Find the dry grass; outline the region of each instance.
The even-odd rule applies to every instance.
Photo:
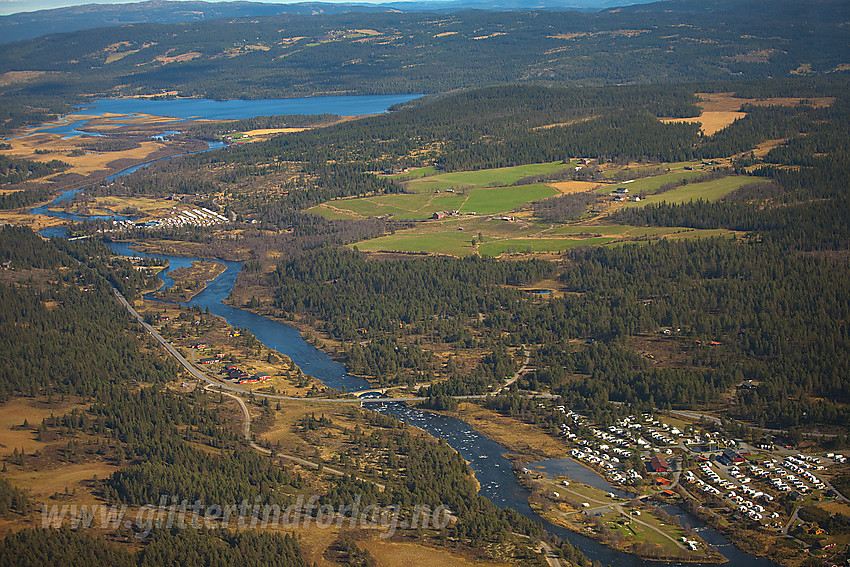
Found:
[[[46,73],[45,71],[10,71],[0,75],[0,87],[4,87],[11,84],[30,81]]]
[[[63,493],[66,489],[73,494],[76,490],[74,501],[82,503],[93,502],[97,500],[86,486],[95,476],[100,479],[108,477],[120,467],[100,462],[91,462],[93,463],[64,464],[59,467],[35,471],[24,471],[7,473],[6,477],[16,486],[30,490],[32,495],[37,499],[42,499],[57,493]]]
[[[536,131],[539,130],[548,129],[556,127],[567,126],[579,123],[584,122],[597,118],[597,115],[592,115],[590,116],[584,117],[564,122],[554,123],[536,127],[532,129]]]
[[[456,412],[446,412],[468,423],[475,429],[515,453],[524,455],[534,460],[550,458],[563,458],[567,452],[567,447],[558,440],[550,436],[535,426],[497,413],[468,402],[462,402]]]
[[[582,193],[594,190],[599,188],[600,184],[595,182],[575,181],[563,181],[565,182],[547,183],[546,185],[558,191],[562,194],[567,194]]]
[[[58,159],[72,165],[71,169],[63,173],[74,173],[82,175],[88,175],[95,172],[109,170],[112,162],[121,159],[129,159],[139,161],[145,161],[151,154],[167,146],[164,142],[150,141],[141,142],[139,148],[123,151],[98,153],[90,152],[80,156],[68,157],[68,153],[79,148],[84,143],[90,142],[91,138],[79,137],[63,140],[61,134],[45,133],[37,133],[7,141],[13,146],[4,155],[44,162]],[[49,150],[47,154],[35,154],[36,150]]]
[[[734,111],[703,111],[699,117],[684,118],[660,119],[665,123],[700,123],[702,132],[707,135],[711,135],[725,128],[731,124],[737,119],[745,117],[746,113]]]
[[[850,505],[846,502],[835,501],[831,502],[827,502],[817,505],[822,509],[832,514],[842,514],[846,516],[850,517]]]
[[[167,54],[165,55],[156,56],[155,60],[163,64],[169,64],[175,62],[183,62],[190,61],[194,59],[202,56],[202,54],[198,52],[189,52],[173,56]]]
[[[48,406],[33,399],[21,398],[14,398],[0,406],[0,456],[10,455],[15,449],[23,450],[28,454],[41,449],[48,444],[36,440],[34,431],[30,429],[11,429],[27,420],[31,427],[38,427],[43,420],[51,415],[58,416],[65,415],[75,409],[84,409],[88,406],[71,401]]]
[[[442,567],[467,567],[474,566],[479,567],[505,565],[504,563],[497,563],[490,561],[481,561],[473,560],[442,550],[406,543],[391,542],[376,538],[358,543],[359,547],[368,551],[376,560],[379,567],[403,567],[427,565],[438,565]]]
[[[672,123],[683,122],[694,123],[698,122],[702,124],[701,130],[707,135],[711,135],[733,123],[737,119],[747,115],[739,110],[743,104],[750,104],[758,106],[794,106],[805,100],[810,104],[819,108],[829,106],[835,101],[835,97],[823,97],[808,99],[804,99],[797,97],[783,97],[760,99],[745,99],[733,97],[733,93],[696,93],[700,100],[698,104],[703,113],[698,117],[684,118],[665,118],[659,119],[665,123]]]
[[[329,561],[323,557],[325,551],[337,538],[339,534],[339,530],[334,527],[323,529],[311,523],[310,527],[299,529],[294,532],[304,555],[307,564],[319,567],[338,567],[337,563]]]
[[[283,133],[295,133],[304,131],[309,129],[308,128],[296,127],[283,127],[285,128],[265,129],[258,129],[247,131],[242,134],[249,136],[262,136],[273,135]]]

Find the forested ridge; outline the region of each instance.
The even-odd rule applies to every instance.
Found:
[[[31,124],[72,101],[81,103],[88,94],[123,96],[179,91],[180,95],[218,99],[355,94],[434,93],[513,82],[577,85],[607,85],[785,77],[805,64],[818,74],[834,71],[849,59],[841,23],[847,20],[847,3],[829,0],[810,5],[788,0],[766,3],[754,1],[732,3],[720,1],[697,7],[684,3],[655,3],[636,10],[614,10],[591,13],[563,11],[488,12],[470,11],[450,14],[353,12],[345,14],[289,15],[171,24],[136,24],[61,34],[1,46],[0,72],[25,69],[45,74],[0,87],[3,103],[16,109],[3,122],[7,129],[24,121]]]
[[[71,396],[86,402],[87,408],[22,426],[35,432],[39,440],[61,440],[60,447],[33,454],[15,449],[4,464],[22,470],[39,466],[47,455],[69,464],[102,461],[120,467],[112,475],[92,481],[95,493],[106,503],[121,503],[135,507],[159,503],[161,498],[225,506],[246,501],[260,506],[293,504],[298,493],[319,488],[322,504],[349,505],[356,496],[363,504],[399,505],[402,519],[410,520],[414,506],[449,507],[457,521],[435,535],[456,545],[478,547],[503,541],[510,532],[540,537],[540,526],[510,510],[501,510],[479,495],[466,463],[449,445],[414,434],[394,418],[353,409],[358,419],[370,423],[370,433],[355,427],[350,434],[353,453],[338,456],[341,465],[354,473],[365,454],[380,454],[377,473],[386,490],[348,475],[325,483],[309,482],[275,459],[249,448],[221,415],[223,397],[198,389],[181,395],[164,386],[179,376],[177,364],[158,355],[113,297],[107,276],[125,273],[126,265],[115,259],[101,243],[89,241],[44,240],[28,229],[6,226],[0,233],[0,259],[8,259],[0,285],[6,334],[0,352],[4,363],[3,402],[11,395],[56,401]],[[160,565],[164,563],[203,565],[304,565],[302,553],[292,536],[275,533],[154,529],[149,537],[137,542],[132,530],[123,528],[106,538],[78,530],[23,530],[0,541],[0,564]],[[0,478],[0,515],[27,516],[35,508],[29,494]],[[510,279],[511,270],[493,265],[493,282]],[[263,416],[273,411],[267,399],[262,406]],[[323,428],[329,421],[317,418],[313,428]],[[140,279],[133,281],[134,290],[146,283]]]
[[[174,193],[209,196],[208,207],[218,208],[213,195],[224,192],[228,197],[226,206],[241,219],[251,218],[282,229],[300,225],[308,232],[316,222],[298,216],[296,212],[336,198],[403,192],[401,184],[373,173],[387,169],[433,165],[441,171],[473,170],[585,157],[614,162],[713,159],[743,153],[771,139],[812,137],[812,141],[832,135],[834,146],[841,139],[833,125],[846,122],[846,75],[828,78],[782,80],[784,92],[803,96],[838,96],[839,100],[828,108],[768,106],[747,107],[748,114],[713,136],[700,135],[698,124],[662,123],[655,116],[693,116],[699,114],[695,92],[699,89],[722,92],[735,86],[731,83],[579,88],[510,85],[471,90],[417,101],[391,113],[279,137],[270,140],[186,157],[154,165],[93,194],[169,196]],[[769,164],[790,165],[781,154],[800,144],[796,141],[770,152],[754,173],[773,176],[789,175],[783,169],[773,170]],[[839,171],[845,166],[832,155],[818,158],[817,178],[805,181],[805,186],[832,184],[839,178],[823,178],[829,171]],[[576,179],[591,179],[587,170],[572,173]],[[737,163],[741,169],[752,164],[744,158]],[[640,210],[631,222],[641,224]],[[769,80],[764,88],[777,89]],[[195,238],[189,229],[185,238]]]
[[[357,148],[345,156],[358,161],[379,152],[367,149],[378,140],[383,151],[400,142],[388,133],[407,116],[413,118],[411,131],[427,148],[430,132],[462,132],[487,150],[477,150],[474,141],[445,159],[468,159],[474,168],[501,165],[492,152],[506,150],[510,136],[531,135],[526,153],[515,152],[518,164],[556,157],[542,153],[565,145],[540,139],[541,133],[557,129],[580,145],[572,155],[595,155],[580,132],[607,144],[604,155],[613,160],[648,159],[631,148],[645,138],[673,159],[713,158],[738,154],[731,170],[769,178],[769,183],[746,185],[721,200],[625,209],[612,218],[626,224],[734,229],[742,236],[701,241],[665,241],[647,245],[571,251],[563,254],[557,273],[565,295],[542,302],[510,286],[551,278],[555,268],[532,263],[434,258],[369,261],[355,253],[324,249],[293,257],[259,280],[271,290],[273,314],[307,323],[340,341],[349,367],[385,383],[412,383],[440,375],[448,379],[425,392],[435,401],[451,394],[481,393],[513,371],[520,344],[536,345],[536,370],[523,384],[533,389],[544,386],[579,405],[581,400],[641,402],[676,408],[712,406],[744,380],[754,380],[758,388],[735,393],[730,415],[764,425],[847,424],[846,355],[847,266],[839,253],[847,248],[846,195],[848,98],[840,92],[847,78],[763,82],[766,94],[838,97],[830,106],[746,106],[747,115],[713,136],[698,135],[694,126],[688,142],[623,117],[650,103],[641,86],[619,90],[498,87],[421,101],[383,117],[272,141],[264,146],[245,148],[225,159],[273,159],[311,150],[317,155],[331,147]],[[657,333],[662,328],[680,329],[671,340],[680,357],[660,367],[634,352],[633,336]],[[465,367],[456,360],[433,356],[434,345],[492,353],[498,363]],[[569,112],[602,117],[558,128],[532,129]],[[659,88],[656,104],[675,101],[692,104],[687,90]],[[767,140],[788,139],[758,159],[748,151]],[[610,132],[636,132],[624,146]],[[576,346],[575,338],[597,341],[594,346]],[[759,90],[749,84],[743,90],[751,96]],[[491,275],[512,269],[510,277]]]
[[[167,565],[192,565],[202,567],[230,565],[285,567],[306,567],[298,544],[292,536],[252,531],[234,531],[185,529],[172,531],[166,530],[154,530],[150,541],[137,555],[103,538],[65,528],[61,529],[28,529],[8,536],[0,541],[0,565],[12,567],[39,567],[45,565],[66,565],[70,567],[149,567]]]

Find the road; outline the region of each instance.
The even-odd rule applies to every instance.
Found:
[[[353,398],[311,398],[284,396],[259,392],[249,392],[226,383],[211,378],[199,370],[176,350],[157,330],[144,321],[142,317],[117,289],[113,288],[113,292],[119,301],[144,328],[153,337],[194,377],[223,393],[230,392],[238,394],[281,400],[319,402],[317,403],[367,403],[382,402],[386,403],[419,401],[423,398],[402,397],[392,398],[371,398],[367,399]],[[501,388],[493,393],[498,393],[503,388],[516,381],[522,373],[526,371],[530,357],[530,351],[526,350],[526,358],[525,362],[518,372]],[[474,395],[452,396],[456,399],[465,400],[484,399],[493,394],[483,394],[481,395]],[[534,398],[549,399],[555,396],[545,393],[528,396]],[[355,393],[376,392],[384,393],[382,388]]]
[[[204,388],[209,391],[216,391],[235,400],[241,408],[244,417],[243,430],[243,437],[248,442],[252,449],[267,455],[272,453],[272,451],[257,444],[253,440],[251,434],[251,428],[252,420],[249,409],[242,397],[232,393],[215,389],[212,385],[208,385]],[[314,469],[318,469],[336,476],[342,476],[346,474],[344,471],[318,464],[318,463],[283,453],[276,453],[275,456],[279,458],[285,459],[303,466]],[[385,485],[367,479],[356,477],[360,480],[373,483],[381,490],[385,490]]]
[[[228,385],[220,383],[210,378],[196,368],[187,360],[150,325],[146,323],[139,314],[120,293],[117,289],[113,288],[113,292],[121,303],[158,342],[188,371],[195,377],[202,381],[207,383],[206,390],[214,390],[237,401],[244,415],[243,436],[253,449],[265,454],[272,454],[270,450],[256,444],[251,438],[251,416],[246,403],[242,397],[232,392],[246,393],[243,391]],[[293,456],[277,452],[276,456],[316,470],[321,467],[322,471],[341,477],[346,472]],[[292,398],[263,394],[251,394],[279,399],[306,400],[328,402],[338,402],[342,401],[355,402],[360,402],[360,399],[349,400],[310,398]],[[371,482],[383,490],[386,486],[368,479],[357,478]]]
[[[627,513],[619,503],[608,503],[594,499],[588,496],[572,490],[567,487],[556,485],[557,492],[568,492],[582,502],[592,502],[600,505],[595,508],[583,510],[585,514],[593,515],[597,513],[604,513],[610,511],[614,511],[623,516],[631,522],[637,523],[657,533],[668,540],[681,549],[685,549],[684,545],[678,540],[666,533],[662,530],[655,526]]]
[[[525,357],[523,364],[520,368],[511,378],[507,379],[503,386],[496,390],[493,394],[497,394],[514,384],[519,378],[529,370],[529,367],[531,352],[527,345],[523,344],[522,346]]]

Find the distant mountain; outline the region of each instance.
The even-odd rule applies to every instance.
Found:
[[[90,4],[20,13],[0,17],[0,44],[38,37],[49,34],[123,25],[133,23],[180,23],[225,18],[259,17],[286,14],[309,15],[328,15],[355,12],[450,12],[474,9],[501,11],[511,10],[550,9],[593,11],[637,1],[633,0],[464,0],[391,2],[380,4],[308,2],[288,4],[252,2],[218,2],[149,0],[144,2],[121,4]]]

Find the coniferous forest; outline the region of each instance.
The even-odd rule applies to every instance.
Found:
[[[566,454],[569,409],[604,427],[631,414],[681,416],[683,428],[746,433],[749,443],[788,444],[789,452],[844,450],[850,425],[850,194],[850,50],[848,2],[673,1],[587,13],[561,11],[359,12],[115,26],[0,44],[0,187],[0,407],[38,418],[9,421],[0,480],[0,521],[12,527],[0,544],[0,565],[307,565],[317,558],[315,533],[294,529],[142,528],[130,524],[102,531],[34,528],[40,507],[87,500],[137,511],[161,499],[285,508],[315,495],[313,518],[357,500],[364,506],[393,507],[409,527],[388,542],[514,565],[543,565],[549,544],[565,565],[590,565],[580,552],[548,535],[537,521],[485,499],[467,461],[448,443],[362,405],[352,394],[321,387],[292,361],[199,307],[155,302],[145,293],[159,286],[157,261],[116,257],[105,240],[126,239],[153,251],[243,262],[227,304],[285,322],[388,396],[459,417],[472,410],[510,420],[483,425],[543,434]],[[79,166],[48,158],[44,149],[13,157],[13,137],[97,97],[149,96],[221,99],[390,93],[425,95],[372,116],[259,116],[241,120],[197,121],[176,135],[181,142],[222,141],[223,148],[157,160],[134,173],[86,186],[76,205],[122,202],[133,219],[68,222],[69,238],[42,238],[36,230],[57,220],[34,217],[29,208],[53,199],[52,181],[78,174]],[[826,509],[820,497],[784,495],[768,507],[799,528],[792,541],[807,564],[848,553],[812,541],[818,526],[845,535],[848,525],[836,491]],[[201,332],[217,333],[220,359],[276,372],[275,382],[241,390],[218,373],[206,384],[168,353],[172,346],[203,370]],[[128,164],[109,156],[150,142],[108,135],[91,139],[63,159],[86,156],[98,180]],[[327,564],[376,565],[363,543],[374,532],[338,529],[318,553]],[[541,515],[570,509],[570,499],[538,501],[541,478],[525,464],[545,453],[523,438],[527,451],[512,456],[514,469]],[[677,474],[666,498],[688,500],[681,470],[698,470],[685,442],[668,453]],[[157,224],[144,215],[173,215],[180,207],[217,211],[220,223]],[[607,537],[595,504],[576,504],[572,529]],[[723,529],[751,528],[791,546],[788,526],[749,523],[738,508]],[[64,466],[87,478],[39,499],[24,483],[54,481]],[[416,506],[449,509],[446,529],[415,528]],[[116,298],[117,291],[160,330],[140,326]],[[623,458],[625,465],[644,472],[656,448]],[[715,132],[706,129],[712,103],[729,117]],[[846,488],[850,472],[836,466],[829,491]],[[657,497],[656,475],[629,488]],[[701,500],[707,515],[723,506],[721,495]],[[676,526],[675,546],[692,535],[689,526]]]

